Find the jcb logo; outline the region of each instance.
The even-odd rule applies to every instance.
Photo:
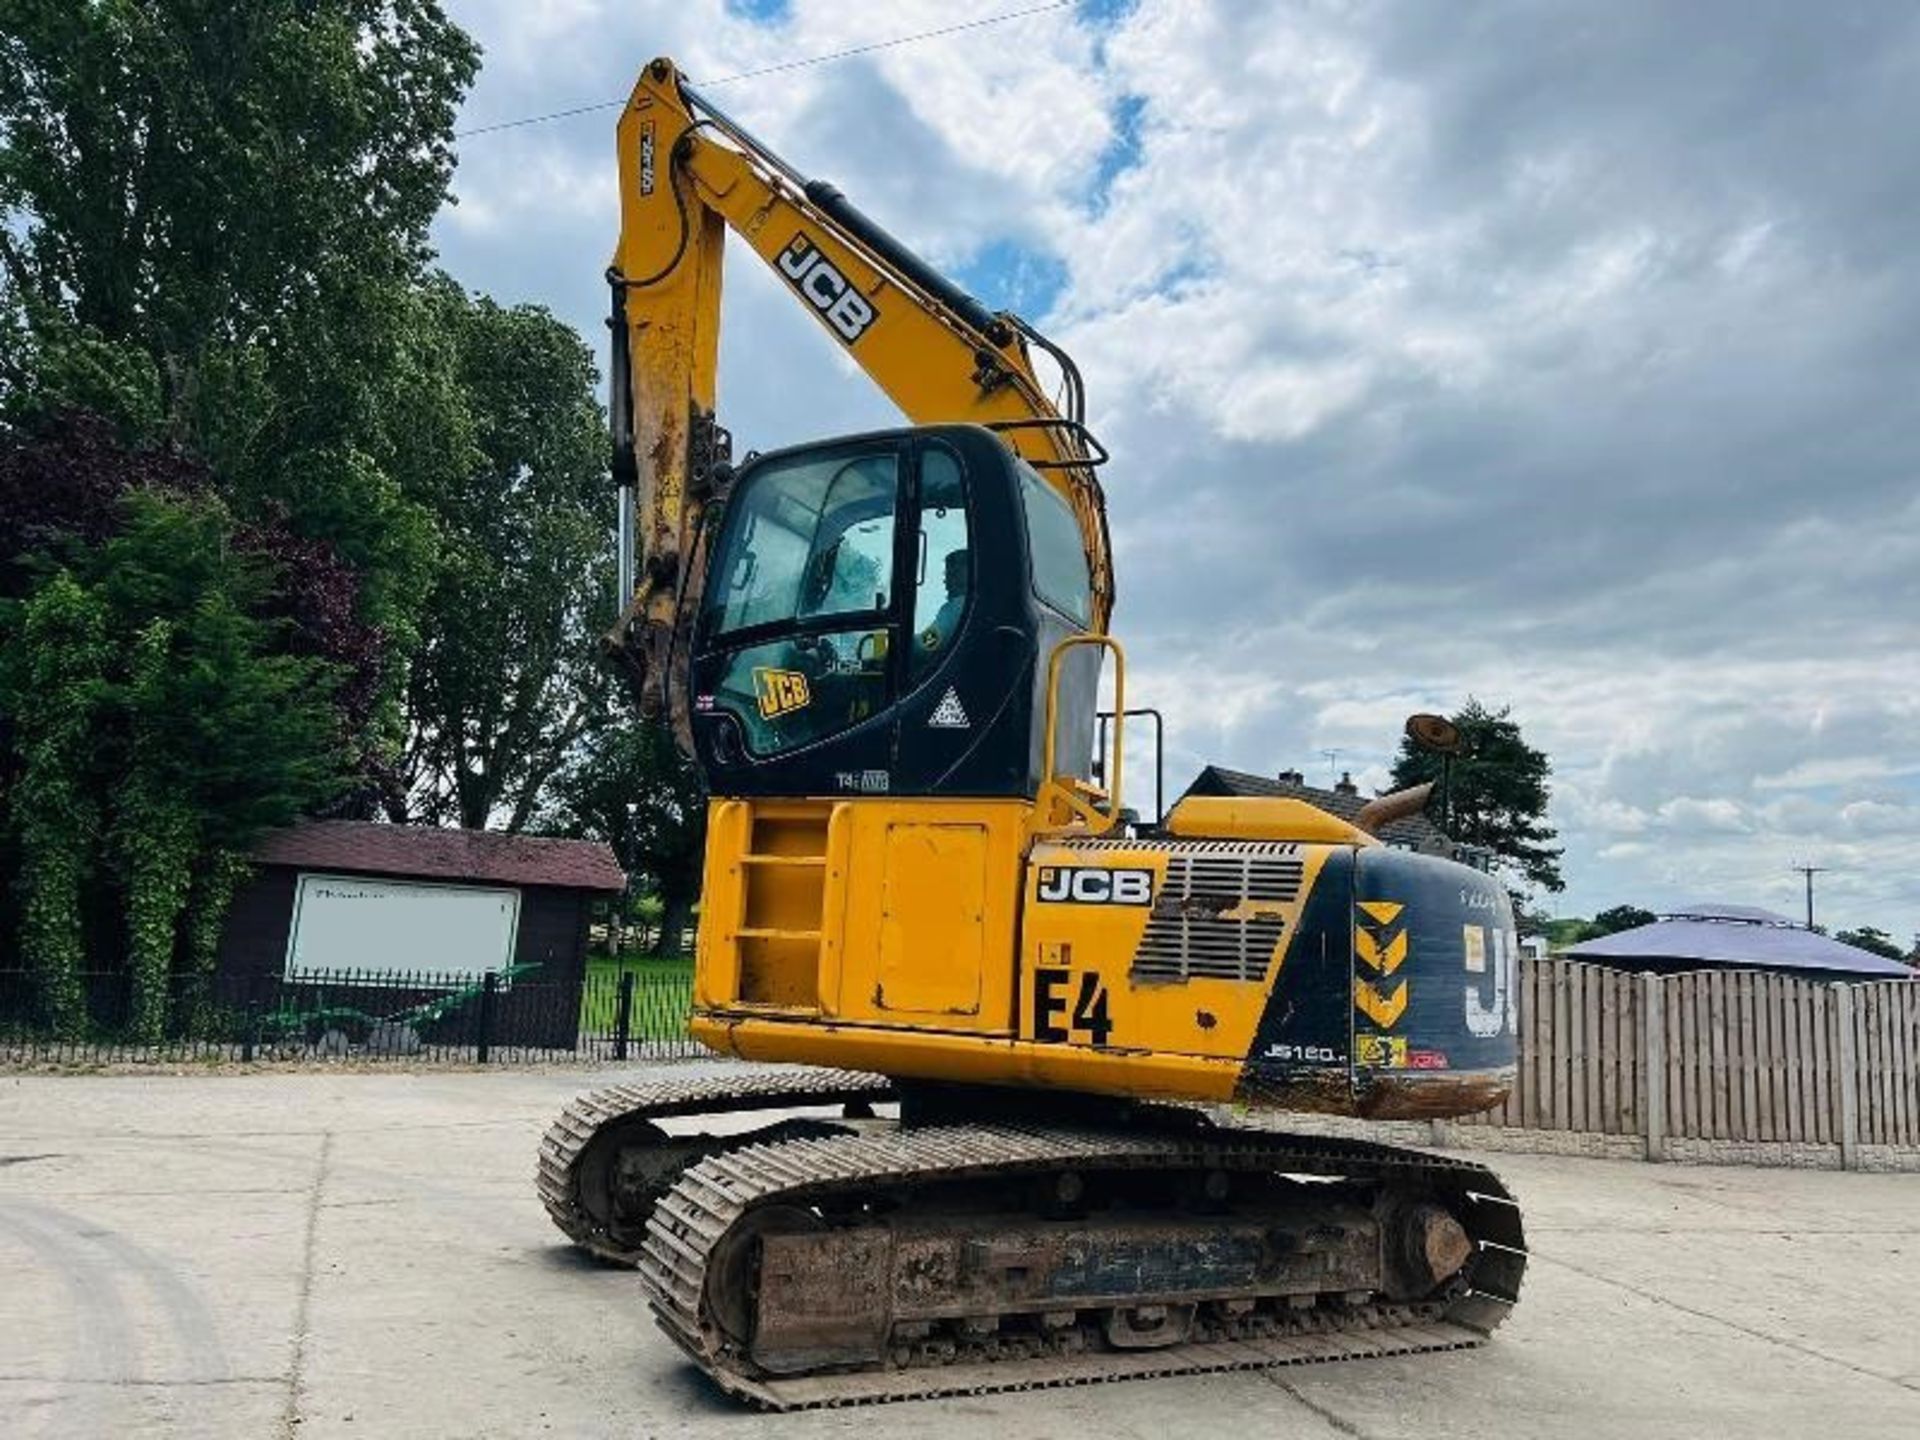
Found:
[[[1117,869],[1070,867],[1040,867],[1036,892],[1037,899],[1043,902],[1145,906],[1152,903],[1153,872],[1145,869]]]
[[[1504,927],[1484,927],[1470,923],[1463,926],[1464,969],[1485,978],[1469,981],[1464,992],[1465,1019],[1469,1032],[1477,1038],[1490,1039],[1505,1033],[1518,1033],[1517,937]]]
[[[753,672],[758,708],[763,718],[769,719],[806,707],[810,702],[810,692],[806,677],[797,672],[767,668],[757,668]]]
[[[849,344],[856,342],[877,316],[877,310],[803,234],[797,234],[777,258],[778,267],[804,298],[820,312],[830,326]]]

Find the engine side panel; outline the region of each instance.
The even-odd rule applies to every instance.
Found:
[[[1496,1104],[1511,1086],[1517,1040],[1512,919],[1498,882],[1459,864],[1373,845],[1208,838],[1039,840],[1026,847],[1026,807],[1019,802],[886,800],[851,802],[715,801],[693,1035],[713,1048],[751,1059],[855,1067],[901,1078],[1067,1089],[1143,1098],[1240,1099],[1265,1106],[1383,1117],[1460,1115]]]
[[[1213,840],[1075,841],[1037,845],[1029,862],[1024,924],[1022,1036],[1041,1043],[1179,1053],[1242,1062],[1236,1095],[1265,1104],[1361,1114],[1438,1115],[1469,1113],[1498,1102],[1512,1082],[1517,1043],[1515,936],[1506,895],[1494,878],[1445,860],[1376,846]]]

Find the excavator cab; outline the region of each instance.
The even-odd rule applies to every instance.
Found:
[[[696,749],[714,795],[726,797],[871,795],[1033,799],[1042,782],[1048,660],[1059,640],[1090,631],[1093,592],[1079,526],[1067,502],[993,431],[973,424],[908,428],[804,445],[760,456],[741,467],[708,534],[704,591],[693,601],[692,727]],[[1100,658],[1090,646],[1065,654],[1054,704],[1056,773],[1084,777],[1090,769]]]

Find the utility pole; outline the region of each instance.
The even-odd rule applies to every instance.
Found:
[[[1825,873],[1828,868],[1810,865],[1795,865],[1790,868],[1804,875],[1805,882],[1806,910],[1806,927],[1811,931],[1814,927],[1814,874]]]

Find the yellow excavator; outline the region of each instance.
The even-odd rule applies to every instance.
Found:
[[[612,283],[614,466],[622,497],[624,615],[609,641],[647,715],[667,721],[701,770],[711,797],[690,1033],[717,1053],[786,1065],[597,1091],[566,1108],[542,1140],[536,1179],[554,1222],[592,1253],[636,1266],[662,1329],[728,1393],[780,1409],[1459,1348],[1481,1343],[1516,1301],[1526,1256],[1517,1205],[1494,1174],[1461,1158],[1281,1128],[1275,1111],[1385,1118],[1459,1117],[1500,1101],[1515,1072],[1517,944],[1507,895],[1477,868],[1384,845],[1372,832],[1426,794],[1383,796],[1351,824],[1297,800],[1188,797],[1146,825],[1120,806],[1127,696],[1102,491],[1077,367],[1030,324],[969,297],[826,184],[799,174],[658,59],[644,70],[617,125],[622,221]],[[733,459],[714,411],[723,244],[733,231],[914,423]],[[1057,406],[1035,366],[1037,352],[1058,372]]]

